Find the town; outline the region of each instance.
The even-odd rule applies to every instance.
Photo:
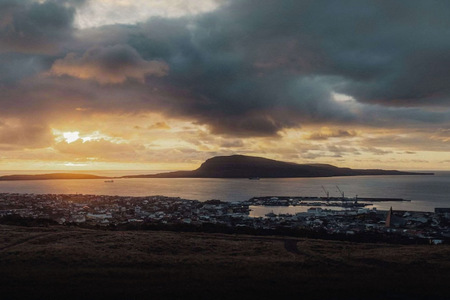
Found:
[[[449,243],[450,239],[450,208],[436,208],[434,212],[394,211],[380,211],[359,205],[344,207],[340,210],[330,209],[319,202],[309,203],[300,197],[288,198],[287,202],[291,204],[312,206],[302,212],[294,214],[275,214],[271,212],[261,216],[250,216],[250,211],[258,206],[286,205],[286,201],[276,197],[260,197],[238,202],[225,202],[218,200],[211,200],[203,202],[179,198],[160,196],[132,197],[97,195],[67,194],[28,194],[4,193],[0,196],[0,222],[16,217],[37,220],[50,220],[56,224],[82,226],[108,229],[113,228],[136,228],[156,226],[160,228],[177,225],[186,228],[194,228],[207,225],[232,229],[238,232],[266,232],[293,233],[298,232],[321,233],[321,236],[364,236],[400,237],[404,240],[417,241],[427,241],[433,244]]]

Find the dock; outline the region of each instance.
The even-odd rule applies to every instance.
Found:
[[[262,197],[254,197],[248,200],[250,205],[263,206],[325,206],[348,207],[363,207],[373,205],[372,202],[387,202],[392,201],[397,202],[401,202],[405,201],[410,202],[411,200],[404,199],[400,198],[385,198],[363,197],[347,198],[349,197],[324,197],[302,196],[264,196]]]

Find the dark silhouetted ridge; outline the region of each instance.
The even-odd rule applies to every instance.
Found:
[[[258,157],[239,155],[233,155],[231,156],[219,156],[208,159],[197,169],[192,171],[180,171],[165,173],[147,175],[123,176],[127,178],[249,178],[253,177],[266,178],[322,177],[341,176],[374,175],[434,175],[431,173],[420,173],[404,172],[393,170],[367,169],[359,169],[341,168],[326,164],[299,164],[279,161]]]
[[[8,181],[17,180],[43,180],[66,179],[105,179],[110,177],[97,176],[95,175],[85,174],[63,173],[52,173],[50,174],[27,175],[12,175],[0,176],[0,181],[5,181],[10,180]]]

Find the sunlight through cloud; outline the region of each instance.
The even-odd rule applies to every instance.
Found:
[[[76,132],[65,132],[64,131],[63,136],[67,143],[71,143],[76,141],[80,138],[79,136],[79,132],[75,131]]]
[[[200,1],[194,0],[155,0],[151,1],[143,0],[128,1],[122,0],[98,0],[89,2],[78,9],[76,16],[75,23],[78,28],[84,28],[95,27],[113,24],[135,24],[146,20],[151,17],[155,16],[173,18],[189,15],[194,15],[212,11],[222,4],[217,0],[204,0]]]

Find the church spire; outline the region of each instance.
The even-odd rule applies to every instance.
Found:
[[[385,225],[385,227],[389,228],[390,227],[391,227],[392,211],[392,206],[391,206],[386,218]]]

